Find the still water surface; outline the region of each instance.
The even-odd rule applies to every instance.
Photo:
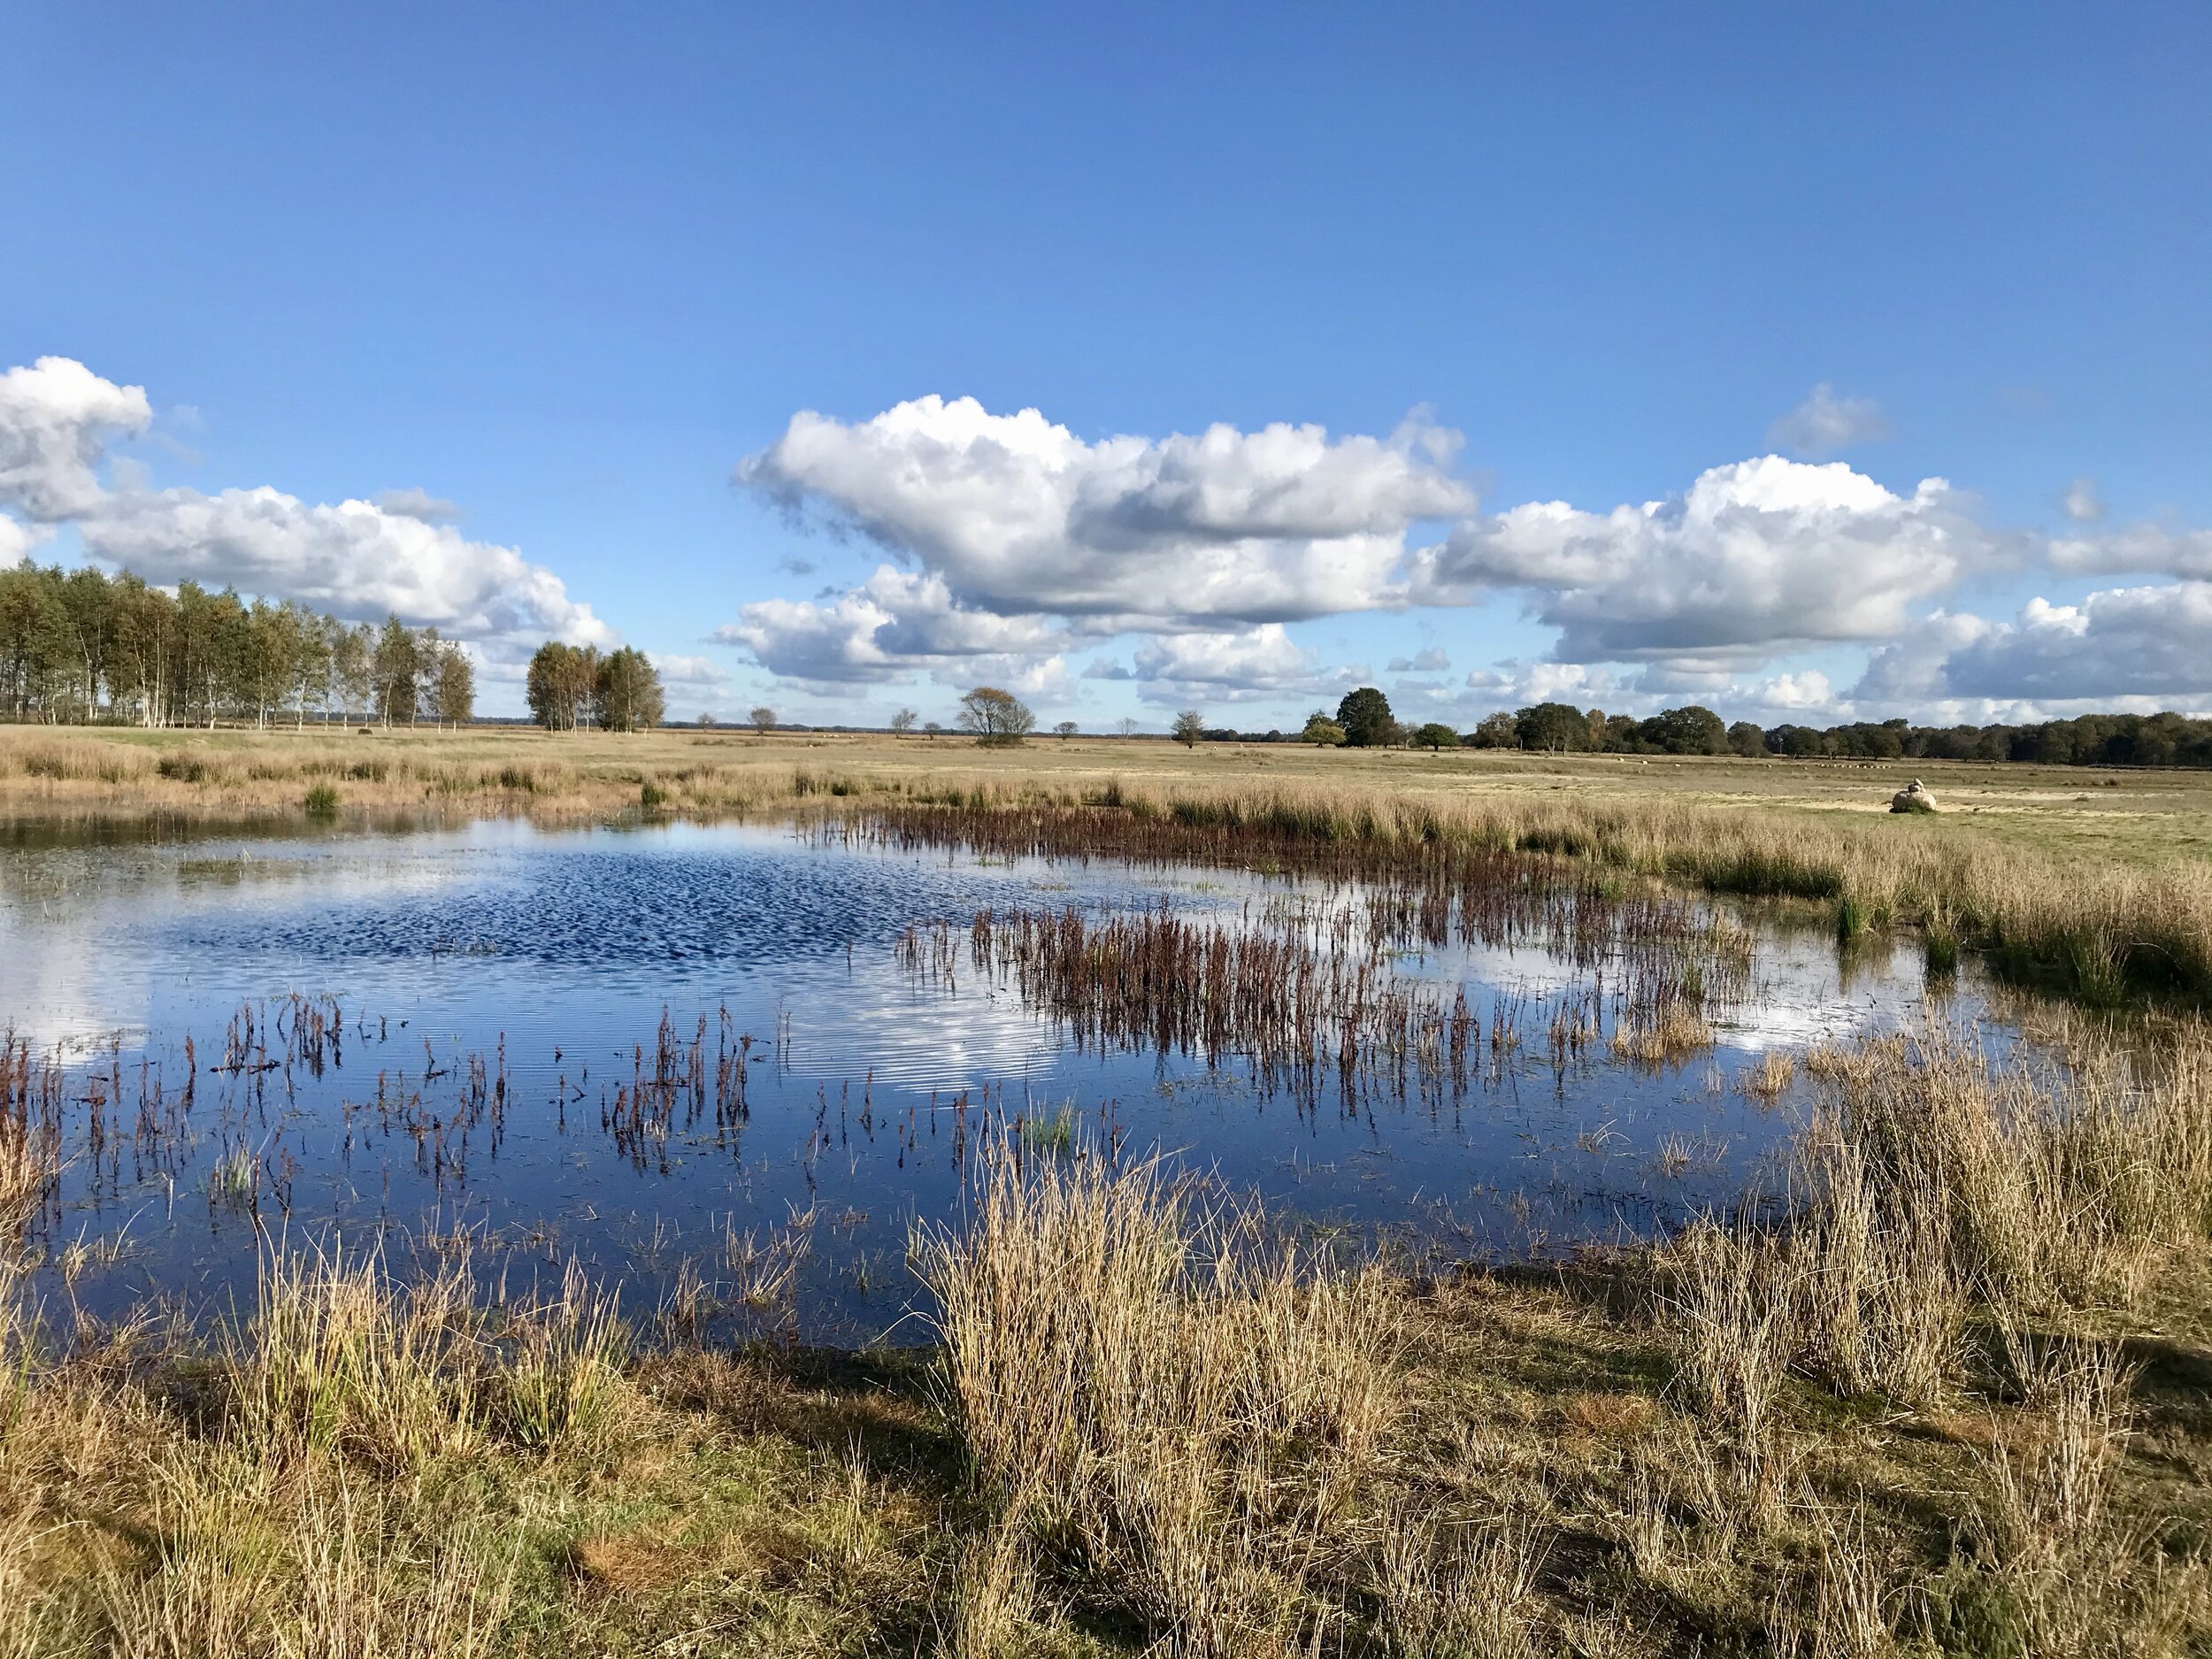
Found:
[[[397,833],[20,835],[0,848],[0,1024],[34,1054],[67,1056],[73,1110],[63,1190],[36,1226],[51,1296],[102,1314],[155,1292],[223,1303],[250,1290],[258,1240],[383,1237],[401,1249],[463,1232],[515,1279],[579,1260],[648,1314],[680,1289],[685,1260],[726,1294],[764,1268],[731,1270],[728,1240],[809,1240],[794,1296],[731,1314],[837,1341],[918,1332],[903,1248],[914,1222],[956,1217],[979,1136],[1018,1119],[1039,1156],[1108,1146],[1125,1157],[1158,1152],[1307,1221],[1405,1248],[1463,1254],[1561,1248],[1640,1236],[1742,1195],[1789,1126],[1794,1102],[1760,1102],[1737,1084],[1761,1054],[1919,1019],[1925,991],[1916,952],[1884,946],[1842,955],[1823,936],[1757,929],[1747,995],[1716,1019],[1717,1046],[1676,1066],[1630,1066],[1599,1042],[1562,1063],[1543,1041],[1550,1010],[1590,988],[1592,970],[1539,945],[1447,941],[1395,954],[1391,971],[1463,992],[1479,1020],[1478,1060],[1463,1090],[1303,1099],[1263,1088],[1235,1058],[1077,1047],[1061,1023],[991,973],[917,974],[897,948],[911,926],[964,928],[978,910],[1071,907],[1095,914],[1164,906],[1256,927],[1289,903],[1357,903],[1359,895],[1239,872],[1003,860],[826,841],[787,826],[678,825],[550,832],[505,820]],[[665,1039],[701,1064],[664,1124],[625,1129],[624,1107]],[[1970,980],[1942,1000],[1947,1018],[1979,1013]],[[316,1019],[326,1027],[318,1067],[303,1046]]]

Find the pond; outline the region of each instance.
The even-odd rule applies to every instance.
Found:
[[[389,833],[19,832],[0,849],[0,1016],[18,1106],[60,1125],[66,1166],[31,1231],[50,1302],[110,1317],[155,1294],[204,1306],[250,1295],[258,1252],[274,1240],[471,1251],[515,1284],[575,1263],[621,1288],[626,1304],[847,1342],[921,1335],[904,1250],[915,1223],[956,1219],[979,1149],[1003,1141],[1028,1157],[1162,1156],[1310,1225],[1413,1254],[1525,1254],[1632,1240],[1745,1195],[1791,1127],[1797,1094],[1766,1056],[1919,1019],[1931,995],[1916,948],[1860,946],[1682,901],[1554,895],[1425,916],[1403,893],[1281,873],[1010,856],[799,824],[548,828],[486,821]],[[1687,990],[1708,1025],[1679,1048],[1627,1041]],[[1982,1016],[1970,968],[1935,1002],[1955,1021]]]

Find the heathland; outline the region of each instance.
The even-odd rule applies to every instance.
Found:
[[[2039,1655],[2195,1653],[2212,1638],[2212,781],[2202,774],[1963,764],[1549,757],[1049,739],[995,751],[956,740],[666,731],[634,737],[474,728],[441,733],[0,732],[0,809],[29,841],[76,822],[151,814],[243,824],[520,812],[549,818],[833,813],[978,849],[1169,859],[1419,882],[1458,898],[1503,879],[1606,895],[1670,887],[1806,912],[1850,939],[1886,930],[2023,985],[2016,1052],[1939,1026],[1769,1058],[1747,1087],[1798,1102],[1783,1211],[1718,1216],[1641,1248],[1413,1275],[1344,1252],[1232,1194],[1064,1137],[999,1148],[958,1223],[917,1231],[909,1264],[934,1294],[934,1341],[855,1353],[703,1341],[678,1310],[630,1325],[583,1279],[526,1304],[495,1302],[465,1254],[434,1273],[271,1238],[255,1303],[211,1325],[154,1309],[121,1325],[73,1326],[12,1294],[0,1312],[0,1654],[767,1653]],[[32,1240],[70,1125],[66,1075],[17,1047],[0,1083],[0,1225]],[[1944,810],[1892,817],[1889,795],[1916,775]]]

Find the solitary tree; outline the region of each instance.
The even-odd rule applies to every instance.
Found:
[[[1336,723],[1343,729],[1348,742],[1356,747],[1383,746],[1397,741],[1398,729],[1385,694],[1377,687],[1362,687],[1344,695],[1336,715]]]
[[[1064,741],[1074,735],[1078,730],[1078,723],[1072,720],[1063,720],[1056,725],[1054,728],[1056,734]]]
[[[333,637],[333,668],[334,693],[344,715],[365,713],[372,707],[373,678],[370,669],[375,633],[367,623],[362,623],[348,627],[339,625]]]
[[[438,721],[457,726],[470,722],[473,717],[474,680],[472,660],[458,644],[448,641],[437,649],[431,684],[431,700]]]
[[[1700,705],[1688,705],[1663,711],[1640,724],[1638,736],[1654,748],[1668,753],[1686,755],[1709,755],[1728,752],[1727,729],[1716,713]]]
[[[1520,747],[1532,750],[1558,751],[1581,751],[1590,748],[1590,726],[1586,714],[1572,705],[1556,702],[1548,702],[1518,710],[1515,718]]]
[[[776,713],[772,709],[764,705],[756,707],[750,710],[749,718],[757,734],[764,737],[774,730],[778,723]]]
[[[372,661],[378,714],[384,725],[411,724],[417,713],[418,678],[422,664],[420,646],[415,635],[394,616],[390,616],[377,637]]]
[[[1195,743],[1202,739],[1206,731],[1202,711],[1187,709],[1176,716],[1171,730],[1173,739],[1183,743],[1188,748],[1194,748]]]
[[[923,729],[926,737],[933,738],[941,733],[943,728],[941,723],[933,720],[926,723]]]
[[[1125,740],[1133,737],[1138,729],[1139,724],[1133,718],[1124,717],[1118,723],[1118,729],[1120,736]]]
[[[558,641],[549,641],[539,648],[531,659],[526,676],[526,698],[534,719],[549,731],[566,731],[575,729],[583,709],[595,697],[600,662],[594,649],[575,647]]]
[[[664,713],[664,697],[657,672],[646,655],[633,648],[623,648],[608,656],[599,666],[593,699],[595,719],[604,730],[632,733],[660,726]]]
[[[1518,726],[1515,715],[1501,710],[1483,718],[1471,735],[1471,742],[1476,747],[1496,749],[1517,748],[1519,741]]]
[[[996,687],[977,687],[961,699],[958,720],[962,729],[976,735],[980,744],[997,747],[1018,745],[1035,726],[1034,714],[1010,693]]]
[[[1413,736],[1416,745],[1428,747],[1434,752],[1444,747],[1458,747],[1460,742],[1458,734],[1455,728],[1446,724],[1432,722],[1422,725]]]
[[[1327,715],[1325,710],[1317,710],[1310,716],[1300,734],[1301,741],[1322,747],[1342,746],[1348,739],[1343,727]]]
[[[893,733],[902,735],[910,733],[918,719],[916,711],[910,708],[902,706],[891,717],[889,728]]]

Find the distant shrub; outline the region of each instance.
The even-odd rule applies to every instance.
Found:
[[[304,808],[309,814],[319,817],[334,815],[339,807],[340,798],[336,787],[327,783],[319,783],[309,789],[304,798]]]
[[[208,771],[205,760],[200,756],[188,753],[165,755],[157,764],[157,769],[160,776],[174,780],[196,784],[204,780]]]
[[[649,780],[642,784],[641,789],[641,805],[647,810],[657,809],[665,804],[670,798],[669,793]]]

